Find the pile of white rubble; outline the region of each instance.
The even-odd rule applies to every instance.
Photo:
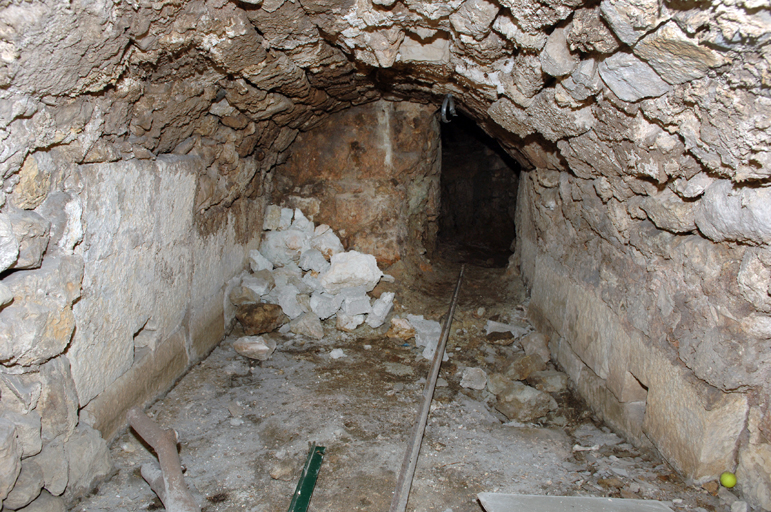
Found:
[[[384,292],[375,300],[368,295],[384,276],[378,266],[374,256],[353,251],[345,251],[338,237],[328,225],[315,226],[299,209],[282,208],[271,204],[267,210],[263,227],[265,231],[260,249],[251,251],[249,256],[251,272],[241,277],[240,288],[249,292],[256,302],[278,305],[290,321],[288,331],[320,339],[325,335],[320,321],[335,317],[338,330],[350,332],[365,323],[374,329],[384,324],[393,307],[394,293]]]

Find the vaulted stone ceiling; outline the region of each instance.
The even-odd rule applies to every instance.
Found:
[[[594,406],[624,411],[606,418],[637,441],[650,440],[677,468],[696,480],[711,477],[717,469],[738,460],[752,502],[771,509],[771,414],[768,407],[771,376],[771,252],[771,44],[771,13],[765,1],[562,0],[259,0],[255,2],[201,1],[0,1],[0,172],[2,176],[0,231],[13,240],[2,252],[4,305],[0,357],[5,373],[25,374],[41,364],[41,383],[71,379],[63,353],[75,328],[71,305],[78,300],[83,262],[77,247],[83,237],[80,196],[86,179],[101,180],[104,173],[74,173],[82,164],[110,164],[113,174],[127,173],[168,153],[193,156],[199,164],[189,192],[197,230],[205,235],[223,231],[229,209],[243,208],[247,198],[266,198],[299,133],[313,129],[335,112],[380,99],[430,103],[438,109],[446,94],[528,170],[520,188],[516,264],[534,291],[532,311],[556,339],[570,338],[572,346],[554,345],[562,364],[577,363],[572,377]],[[76,413],[118,377],[83,375],[74,361],[75,384],[60,390],[69,437],[77,422]],[[46,345],[13,331],[37,299],[58,312],[62,334]],[[52,291],[33,300],[33,285],[20,283],[53,254],[54,245],[65,255],[46,282]],[[623,396],[637,380],[648,392],[644,423]],[[58,434],[40,409],[51,446]],[[235,236],[246,239],[248,228],[240,226]]]

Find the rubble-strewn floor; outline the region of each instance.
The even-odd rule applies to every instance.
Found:
[[[387,511],[429,365],[415,345],[384,336],[385,328],[374,331],[366,327],[352,334],[337,332],[331,323],[322,341],[283,336],[272,359],[262,363],[240,357],[232,348],[233,337],[228,338],[204,361],[189,372],[169,394],[150,408],[150,413],[161,425],[175,428],[179,433],[186,480],[205,511],[286,511],[311,440],[328,448],[310,509],[330,512],[360,510],[379,512]],[[464,389],[459,386],[462,367],[473,366],[493,370],[504,362],[509,348],[486,344],[483,329],[490,317],[508,322],[526,315],[525,295],[521,284],[503,287],[503,269],[469,267],[448,346],[449,358],[439,375],[448,384],[437,389],[408,508],[415,511],[480,512],[476,494],[483,491],[531,494],[608,496],[657,499],[671,502],[675,510],[728,510],[732,495],[723,489],[719,499],[700,489],[687,487],[656,454],[641,453],[592,419],[591,413],[568,392],[556,397],[561,407],[538,425],[510,424],[490,406],[496,398],[487,392]],[[139,466],[153,457],[136,437],[128,432],[115,442],[111,452],[118,472],[73,510],[83,511],[154,510],[162,505],[139,475]],[[429,277],[418,282],[396,273],[398,282],[380,286],[397,292],[397,314],[412,313],[438,320],[446,311],[458,268],[449,262],[427,273]],[[332,360],[330,351],[342,348],[346,357]],[[574,445],[600,447],[594,451],[573,451]],[[478,319],[480,306],[486,310]]]

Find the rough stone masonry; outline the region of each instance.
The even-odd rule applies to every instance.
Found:
[[[20,509],[36,501],[60,504],[81,494],[109,471],[105,441],[122,427],[125,409],[152,400],[223,338],[226,283],[247,268],[249,251],[259,248],[264,210],[274,192],[291,208],[318,199],[319,218],[346,218],[347,244],[366,246],[385,263],[430,252],[439,200],[433,165],[414,170],[414,153],[436,154],[437,124],[434,114],[445,94],[453,94],[458,108],[491,135],[523,166],[517,205],[517,242],[511,271],[520,271],[532,290],[530,317],[551,339],[550,351],[597,412],[636,443],[653,445],[673,466],[696,483],[735,468],[744,496],[754,507],[771,511],[771,187],[771,10],[764,0],[667,1],[663,0],[454,0],[42,1],[0,0],[0,389],[0,499],[6,509]],[[326,188],[298,177],[315,174],[309,144],[344,167]],[[338,193],[362,198],[362,208],[345,211],[334,199]],[[319,127],[340,129],[341,139],[315,144]],[[360,141],[338,122],[359,112]],[[369,216],[373,204],[391,213],[383,224]],[[391,141],[417,140],[414,151],[402,152]],[[377,227],[375,240],[359,234],[364,226]]]

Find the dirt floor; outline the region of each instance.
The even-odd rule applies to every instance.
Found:
[[[266,512],[287,510],[311,441],[326,447],[326,454],[309,510],[335,512],[358,510],[380,512],[388,510],[429,367],[414,343],[386,337],[386,326],[375,331],[365,326],[353,333],[338,332],[331,321],[325,328],[327,335],[320,341],[289,335],[275,335],[280,345],[269,361],[248,360],[232,350],[235,335],[224,340],[209,357],[191,370],[166,397],[158,401],[147,411],[160,425],[177,429],[187,484],[204,510]],[[526,323],[527,299],[523,284],[515,277],[504,278],[505,269],[468,266],[448,345],[449,360],[443,364],[408,506],[408,511],[481,512],[476,496],[480,492],[623,497],[663,500],[675,510],[728,510],[735,497],[725,489],[712,491],[687,486],[655,453],[639,451],[594,419],[593,414],[569,391],[555,397],[561,407],[537,424],[514,424],[492,408],[496,398],[485,390],[475,391],[459,387],[463,368],[470,366],[496,371],[514,348],[488,344],[483,333],[486,320]],[[125,433],[111,447],[116,473],[93,494],[72,509],[85,512],[162,509],[161,503],[140,476],[140,465],[155,458],[132,432]],[[396,272],[397,282],[381,284],[378,291],[397,291],[396,314],[420,314],[438,321],[447,311],[459,264],[440,260],[418,280]],[[331,358],[333,349],[342,349],[345,357]],[[577,451],[573,448],[597,446],[595,450]]]

